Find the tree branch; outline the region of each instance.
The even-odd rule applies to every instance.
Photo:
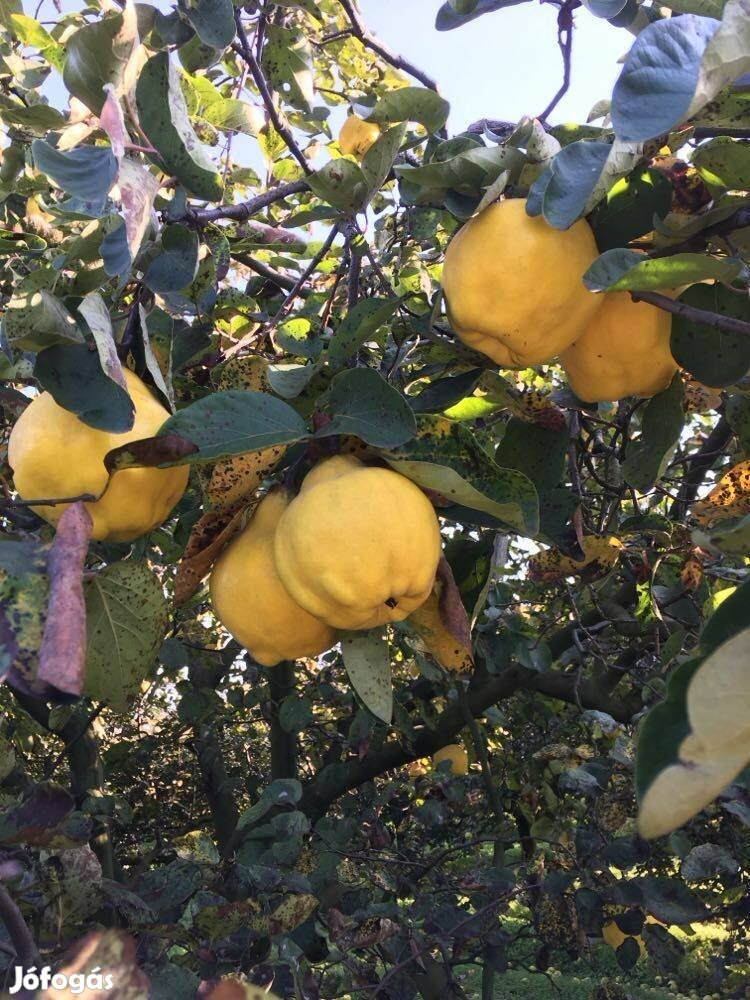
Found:
[[[719,420],[692,459],[681,484],[677,497],[672,504],[669,513],[670,519],[680,521],[684,518],[688,508],[695,498],[707,472],[716,461],[717,453],[721,453],[733,434],[731,426],[723,415]]]
[[[262,262],[248,255],[240,253],[231,253],[232,257],[262,277],[277,284],[280,288],[290,291],[295,288],[297,282],[293,279],[274,270]],[[311,294],[311,290],[301,287],[296,292],[297,297],[306,297]]]
[[[274,202],[282,200],[291,195],[311,190],[306,181],[299,180],[280,185],[249,200],[232,205],[221,206],[211,209],[189,209],[183,218],[185,222],[200,225],[225,219],[244,222]]]
[[[353,35],[366,47],[372,50],[392,66],[397,69],[405,72],[421,82],[425,87],[437,91],[438,89],[436,82],[425,73],[404,58],[390,51],[377,37],[372,34],[363,22],[353,0],[339,0],[351,25]]]
[[[308,175],[314,173],[296,142],[290,129],[283,124],[274,104],[273,98],[258,61],[250,46],[242,23],[241,10],[235,9],[235,19],[239,44],[233,44],[232,48],[241,55],[247,64],[251,74],[275,129],[303,170]]]
[[[571,79],[571,65],[573,34],[573,10],[580,5],[579,0],[565,0],[559,10],[557,18],[558,34],[558,44],[563,58],[563,80],[561,86],[545,109],[538,117],[541,122],[545,121],[568,91]]]
[[[218,844],[222,854],[226,853],[239,817],[232,785],[226,770],[220,744],[215,727],[211,722],[198,722],[193,728],[195,739],[195,748],[204,790],[211,814]]]
[[[42,964],[36,945],[29,929],[17,905],[8,892],[4,885],[0,881],[0,918],[5,925],[19,961],[22,966],[27,969],[33,966],[39,968]]]
[[[649,257],[656,258],[670,256],[687,251],[704,248],[712,236],[724,237],[736,230],[750,226],[750,206],[740,208],[725,219],[716,222],[706,227],[684,241],[669,246],[652,249],[649,253]]]
[[[279,708],[284,699],[294,692],[294,666],[292,662],[286,661],[267,669],[271,702],[270,732],[271,742],[271,780],[297,778],[297,743],[295,734],[287,731],[281,726],[279,718]]]
[[[400,767],[409,762],[433,754],[449,743],[466,724],[464,705],[454,704],[442,712],[433,728],[421,730],[409,748],[394,741],[359,761],[347,761],[345,766],[333,768],[329,773],[323,773],[305,786],[301,807],[311,818],[319,818],[338,797],[387,771]],[[580,679],[577,674],[551,671],[537,672],[512,664],[500,673],[486,677],[469,689],[467,696],[468,709],[474,718],[481,716],[489,707],[521,690],[532,690],[569,703],[606,712],[619,721],[629,721],[641,706],[640,699],[619,699],[602,692],[598,684],[588,679]]]
[[[726,333],[750,335],[750,323],[742,320],[701,309],[673,299],[661,293],[650,291],[630,291],[633,302],[643,301],[692,322],[698,323]]]

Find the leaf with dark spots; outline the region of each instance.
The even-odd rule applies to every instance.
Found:
[[[83,593],[83,569],[93,526],[91,517],[84,503],[79,501],[67,507],[57,524],[55,539],[49,552],[47,566],[50,584],[49,600],[42,642],[39,653],[38,680],[67,695],[79,697],[83,689],[86,650],[86,614]]]
[[[105,468],[112,474],[121,469],[143,466],[165,466],[177,464],[183,459],[198,452],[198,447],[178,434],[171,433],[162,436],[146,438],[131,442],[108,452],[104,459]]]

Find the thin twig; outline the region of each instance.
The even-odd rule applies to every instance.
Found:
[[[633,302],[644,301],[691,322],[697,323],[726,333],[750,335],[750,323],[742,320],[701,309],[673,299],[661,293],[650,291],[630,291]]]
[[[239,44],[233,44],[233,48],[247,63],[251,74],[275,129],[305,173],[309,175],[313,172],[289,129],[282,122],[274,103],[273,98],[258,61],[250,46],[242,23],[241,10],[235,9],[235,18]]]
[[[352,28],[353,33],[363,45],[378,54],[393,67],[409,74],[422,83],[425,87],[437,91],[438,89],[436,82],[420,69],[402,57],[390,51],[377,37],[372,34],[363,22],[352,0],[340,0]]]
[[[671,520],[682,520],[688,508],[696,496],[706,474],[716,460],[716,454],[722,452],[732,436],[733,432],[729,423],[723,415],[693,457],[687,469],[677,497],[673,502],[669,514]]]
[[[181,221],[197,225],[201,225],[223,219],[245,222],[260,211],[276,201],[280,201],[291,195],[311,190],[305,181],[299,180],[275,187],[247,201],[231,205],[220,206],[212,209],[190,209],[185,215]]]
[[[573,10],[580,5],[579,0],[565,0],[559,10],[557,19],[558,31],[558,44],[563,58],[563,81],[560,87],[546,108],[538,117],[541,122],[545,122],[569,89],[571,78],[571,65],[573,34]]]

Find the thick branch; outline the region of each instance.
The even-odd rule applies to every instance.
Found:
[[[201,225],[223,219],[244,222],[274,202],[282,200],[291,195],[311,190],[305,181],[300,180],[280,185],[246,201],[231,205],[220,206],[212,209],[192,209],[187,212],[184,218],[186,222]]]
[[[643,301],[685,319],[726,333],[750,335],[750,323],[728,316],[697,308],[671,298],[658,292],[648,291],[631,291],[630,295],[634,302]]]
[[[258,61],[250,46],[242,23],[241,10],[237,9],[235,13],[235,19],[239,41],[239,45],[233,45],[234,50],[238,52],[247,64],[251,74],[275,129],[303,170],[308,175],[313,172],[294,138],[290,129],[283,124],[275,106],[273,98]]]
[[[363,22],[353,0],[339,0],[351,25],[352,32],[362,44],[373,51],[395,68],[407,73],[419,81],[426,87],[436,91],[438,90],[436,82],[420,69],[402,57],[390,51],[377,37],[372,34]]]
[[[452,740],[466,724],[464,705],[456,704],[446,709],[439,717],[435,726],[421,731],[409,748],[394,741],[359,761],[350,762],[321,775],[306,787],[301,807],[311,817],[320,817],[338,797],[389,770],[400,767],[413,760],[432,755]],[[497,675],[489,676],[468,690],[467,705],[473,717],[479,717],[491,706],[521,690],[533,690],[569,703],[606,712],[619,721],[628,722],[641,706],[640,701],[619,699],[602,692],[597,684],[576,674],[551,671],[536,672],[514,664]]]
[[[290,662],[283,662],[268,669],[269,686],[272,705],[270,722],[271,752],[271,780],[297,778],[297,755],[296,736],[282,727],[279,717],[280,704],[294,691],[294,664]]]
[[[682,521],[688,508],[695,498],[707,472],[715,462],[718,453],[722,452],[732,436],[733,431],[726,418],[722,416],[690,462],[678,494],[671,507],[669,516],[673,520]]]
[[[208,722],[201,722],[194,725],[195,747],[204,790],[208,802],[219,847],[222,854],[226,852],[238,820],[238,813],[232,784],[227,773],[218,737],[214,726]]]

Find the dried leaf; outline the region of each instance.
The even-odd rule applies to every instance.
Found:
[[[719,521],[732,517],[742,517],[750,512],[750,460],[746,460],[736,465],[721,477],[718,483],[704,499],[695,503],[692,508],[692,514],[701,525],[710,527]]]
[[[623,547],[622,542],[614,536],[600,537],[590,535],[583,537],[581,544],[583,559],[575,559],[562,553],[558,548],[552,548],[535,556],[529,563],[529,578],[538,583],[552,583],[557,582],[569,576],[579,576],[588,581],[609,572],[620,557]]]
[[[110,473],[127,468],[142,466],[150,467],[176,463],[183,458],[196,453],[199,449],[196,445],[174,432],[159,436],[137,440],[111,450],[104,458],[104,465]]]
[[[67,507],[57,524],[55,539],[48,554],[47,565],[50,583],[48,609],[39,656],[38,680],[68,695],[80,696],[84,686],[86,651],[86,615],[83,588],[83,568],[94,523],[83,502],[78,501]]]
[[[408,622],[415,630],[428,653],[434,657],[441,666],[450,671],[461,673],[472,669],[473,663],[470,623],[450,566],[444,555],[440,562],[433,590],[426,602],[409,616]]]
[[[223,549],[239,531],[247,519],[245,506],[238,509],[224,509],[207,511],[193,527],[184,554],[177,567],[174,595],[175,604],[180,605],[189,600],[197,590],[201,581],[208,573]]]

